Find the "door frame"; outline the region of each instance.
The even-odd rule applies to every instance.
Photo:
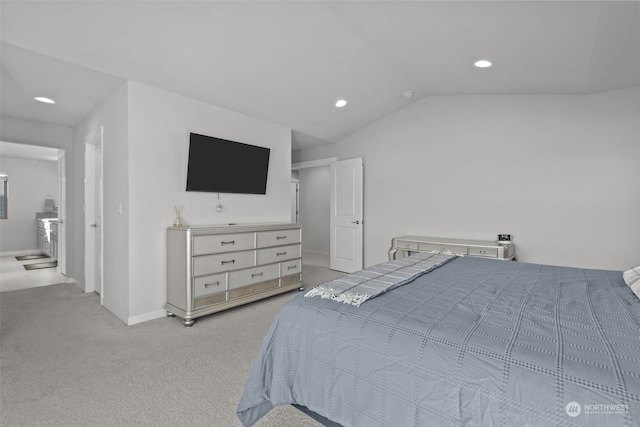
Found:
[[[58,168],[59,190],[58,217],[58,238],[57,259],[58,263],[56,268],[59,273],[66,276],[66,248],[67,244],[66,227],[67,208],[66,185],[66,151],[63,149],[58,149]]]
[[[84,272],[85,292],[98,292],[100,296],[100,304],[103,305],[104,295],[104,273],[103,269],[104,261],[104,228],[101,224],[93,223],[95,219],[95,207],[96,197],[99,204],[98,217],[103,220],[104,207],[103,192],[103,155],[102,157],[104,128],[100,126],[85,136],[84,140],[85,148],[85,158],[84,203],[83,207],[84,215],[85,245],[84,259],[85,263]],[[97,267],[99,271],[99,284],[94,280],[96,276],[95,271]],[[96,233],[99,237],[99,245],[96,245],[95,239]],[[94,230],[91,224],[96,224],[97,230]],[[88,200],[93,206],[89,207]],[[99,251],[97,257],[95,251]]]
[[[291,179],[290,189],[291,195],[290,193],[291,203],[291,223],[300,223],[299,212],[299,179]]]

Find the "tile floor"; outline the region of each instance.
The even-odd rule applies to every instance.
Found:
[[[50,258],[33,259],[31,260],[17,261],[15,257],[23,254],[0,256],[0,292],[44,286],[66,282],[66,277],[58,272],[56,268],[48,268],[28,271],[24,269],[23,265],[26,264],[51,261]],[[24,254],[36,253],[32,251]]]

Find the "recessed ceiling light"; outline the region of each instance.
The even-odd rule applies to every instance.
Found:
[[[335,104],[336,107],[341,108],[347,105],[347,101],[343,99],[339,99]]]
[[[475,62],[474,65],[479,68],[487,68],[492,66],[492,64],[490,61],[486,60],[479,60]]]
[[[57,103],[53,100],[49,98],[45,97],[35,97],[34,99],[40,102],[48,104],[54,104]]]
[[[408,91],[403,92],[402,96],[404,97],[402,98],[408,99],[412,98],[414,94],[414,92],[410,90],[406,90]]]

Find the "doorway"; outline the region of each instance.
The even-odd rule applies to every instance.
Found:
[[[303,227],[303,259],[319,259],[329,265],[332,249],[331,239],[332,231],[330,221],[331,217],[332,165],[343,165],[355,173],[355,165],[351,162],[359,162],[360,175],[362,170],[362,158],[339,162],[336,157],[292,164],[292,170],[297,172],[299,184],[299,221]],[[362,244],[357,242],[362,240],[362,211],[352,212],[355,216],[347,221],[347,227],[357,227],[350,236],[354,238],[348,248],[341,248],[338,254],[340,265],[330,267],[340,271],[352,270],[358,266],[362,265]],[[360,206],[362,202],[361,187],[356,192],[344,191],[340,192],[341,196],[355,195],[360,192],[359,201],[346,204],[353,206]],[[346,234],[346,228],[342,228],[339,236],[343,241]],[[340,204],[339,210],[342,214],[346,206]],[[355,179],[356,175],[345,174]],[[357,220],[357,224],[350,223]],[[346,218],[341,215],[341,220]],[[349,261],[348,265],[344,264]]]
[[[330,247],[329,243],[330,183],[330,173],[329,163],[317,165],[297,165],[295,170],[298,181],[298,191],[297,195],[298,203],[298,221],[301,225],[303,230],[302,246],[303,250],[303,260],[317,260],[318,264],[329,266],[329,253]]]
[[[54,198],[54,210],[45,215],[50,218],[66,213],[66,193],[65,189],[66,163],[59,160],[65,156],[65,149],[36,145],[1,141],[2,172],[7,172],[8,217],[0,222],[2,238],[0,265],[0,291],[17,290],[51,285],[70,281],[66,276],[66,231],[62,224],[56,224],[57,229],[51,226],[49,233],[45,235],[49,244],[47,254],[51,254],[51,258],[15,259],[21,255],[32,255],[39,253],[37,241],[38,229],[36,225],[36,213],[41,216],[45,209],[45,199]],[[57,266],[27,270],[24,266],[28,264],[35,264],[57,260]]]

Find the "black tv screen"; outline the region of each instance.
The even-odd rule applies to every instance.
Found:
[[[190,133],[188,165],[186,191],[253,194],[266,194],[270,149],[214,137]]]

